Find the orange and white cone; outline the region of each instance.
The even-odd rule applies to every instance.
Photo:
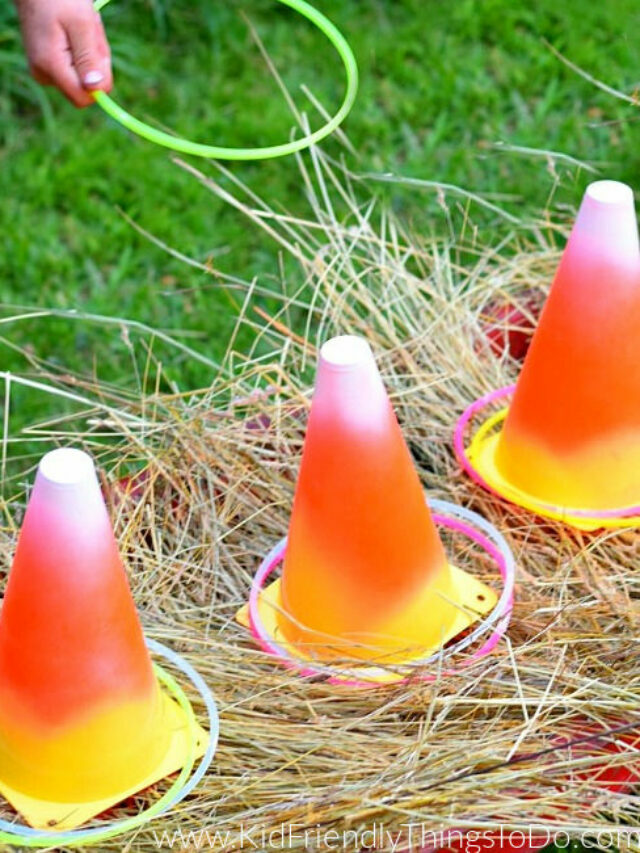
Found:
[[[91,458],[77,449],[59,449],[42,458],[22,527],[0,614],[0,791],[34,827],[66,829],[77,826],[101,811],[180,768],[185,761],[191,735],[185,713],[159,689]]]
[[[598,181],[588,187],[508,408],[496,422],[497,432],[482,429],[466,453],[471,468],[487,486],[505,498],[542,514],[560,518],[580,528],[637,525],[640,514],[640,283],[640,250],[632,189],[615,181]]]
[[[426,502],[424,492],[367,341],[345,335],[331,340],[322,347],[292,514],[281,580],[264,591],[260,610],[267,629],[299,657],[326,661],[355,658],[370,664],[400,663],[423,658],[446,644],[494,606],[496,595],[477,579],[450,564]]]

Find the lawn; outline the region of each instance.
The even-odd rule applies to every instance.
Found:
[[[516,216],[535,216],[543,207],[561,213],[577,203],[590,173],[561,158],[549,158],[538,151],[563,152],[600,170],[600,174],[638,184],[640,149],[635,142],[636,108],[597,89],[561,62],[549,49],[547,42],[594,76],[623,91],[632,92],[640,75],[639,6],[630,0],[518,3],[501,0],[438,2],[434,0],[318,0],[320,6],[348,36],[360,63],[362,86],[357,105],[345,128],[359,156],[347,154],[348,167],[359,172],[387,172],[459,185],[495,201]],[[130,136],[95,108],[77,113],[57,93],[41,90],[27,78],[12,11],[4,5],[0,15],[0,230],[4,247],[0,261],[0,296],[5,317],[16,313],[14,305],[78,310],[134,319],[174,333],[208,356],[219,359],[225,348],[242,292],[225,290],[215,278],[173,259],[134,230],[123,213],[164,242],[226,273],[276,288],[280,269],[277,247],[170,161],[168,152]],[[286,139],[294,121],[250,34],[247,21],[254,26],[301,108],[310,108],[299,86],[306,83],[329,109],[337,105],[342,85],[341,70],[324,38],[291,11],[264,0],[172,0],[114,0],[103,14],[115,57],[116,97],[136,113],[198,139],[231,145],[272,143]],[[131,371],[126,343],[88,323],[48,319],[3,325],[5,368],[25,369],[24,357],[9,348],[16,345],[74,369],[93,369],[103,380],[124,381]],[[297,164],[293,159],[230,166],[234,175],[259,189],[269,200],[297,213],[305,208]],[[371,190],[389,200],[417,233],[449,238],[450,228],[434,190],[375,183]],[[166,368],[181,387],[207,383],[210,369],[176,360]],[[487,240],[495,239],[507,223],[472,205],[471,214]],[[343,151],[334,139],[326,148],[337,155]],[[197,163],[213,173],[214,165]]]

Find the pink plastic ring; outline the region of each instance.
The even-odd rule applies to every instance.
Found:
[[[465,535],[482,547],[498,566],[503,582],[502,592],[493,610],[468,634],[452,645],[426,658],[401,666],[413,670],[394,683],[402,683],[413,677],[426,681],[434,681],[442,675],[454,675],[481,658],[491,653],[505,633],[511,616],[515,578],[515,562],[511,551],[501,534],[483,518],[470,510],[439,500],[432,499],[427,502],[435,512],[433,516],[434,522]],[[343,670],[308,662],[293,656],[269,635],[262,621],[259,610],[259,598],[266,581],[283,561],[287,543],[286,537],[272,549],[262,562],[253,580],[249,600],[249,615],[251,630],[262,650],[275,657],[287,667],[297,670],[301,676],[311,678],[324,677],[331,683],[359,687],[372,687],[381,686],[373,679],[391,671],[380,667],[353,666],[350,676]],[[436,673],[422,673],[418,670],[430,663],[436,663],[444,657],[449,658],[475,641],[490,627],[493,631],[480,648],[458,667]]]
[[[457,460],[463,469],[471,478],[474,482],[489,492],[504,500],[509,500],[513,503],[517,503],[499,492],[496,488],[488,483],[468,457],[465,445],[465,437],[467,428],[474,416],[491,404],[510,395],[515,391],[516,385],[512,384],[491,392],[474,401],[463,413],[456,425],[454,433],[454,449]],[[532,498],[530,503],[524,507],[531,511],[569,518],[587,519],[595,521],[640,516],[640,505],[617,509],[601,510],[592,510],[563,507],[536,500]]]

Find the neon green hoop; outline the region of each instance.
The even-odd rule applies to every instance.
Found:
[[[347,41],[338,29],[327,17],[304,0],[277,0],[298,12],[317,27],[328,39],[337,51],[345,67],[347,84],[345,97],[339,110],[323,127],[299,139],[280,145],[252,148],[230,148],[204,144],[181,138],[159,130],[136,118],[121,107],[106,93],[99,91],[93,93],[96,103],[110,116],[130,131],[156,144],[178,152],[211,159],[245,161],[277,158],[299,152],[319,142],[334,132],[348,115],[354,103],[358,88],[358,67],[353,53]],[[94,0],[94,8],[100,12],[111,0]]]

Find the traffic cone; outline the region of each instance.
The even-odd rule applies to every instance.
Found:
[[[260,611],[268,632],[284,641],[297,657],[325,660],[348,657],[376,664],[403,662],[422,658],[445,644],[495,605],[495,594],[473,577],[450,565],[428,508],[420,482],[367,341],[347,335],[330,340],[322,347],[291,519],[282,578],[264,592]]]
[[[640,505],[640,253],[632,189],[616,181],[598,181],[588,187],[521,372],[501,430],[475,446],[469,456],[477,473],[492,489],[515,502],[544,514],[557,516],[587,529],[617,522],[617,511]]]
[[[33,827],[69,829],[180,768],[187,760],[191,734],[185,713],[161,691],[157,683],[91,458],[77,449],[60,449],[47,454],[41,461],[23,523],[0,614],[0,791]],[[196,754],[201,754],[206,735],[200,731]]]

